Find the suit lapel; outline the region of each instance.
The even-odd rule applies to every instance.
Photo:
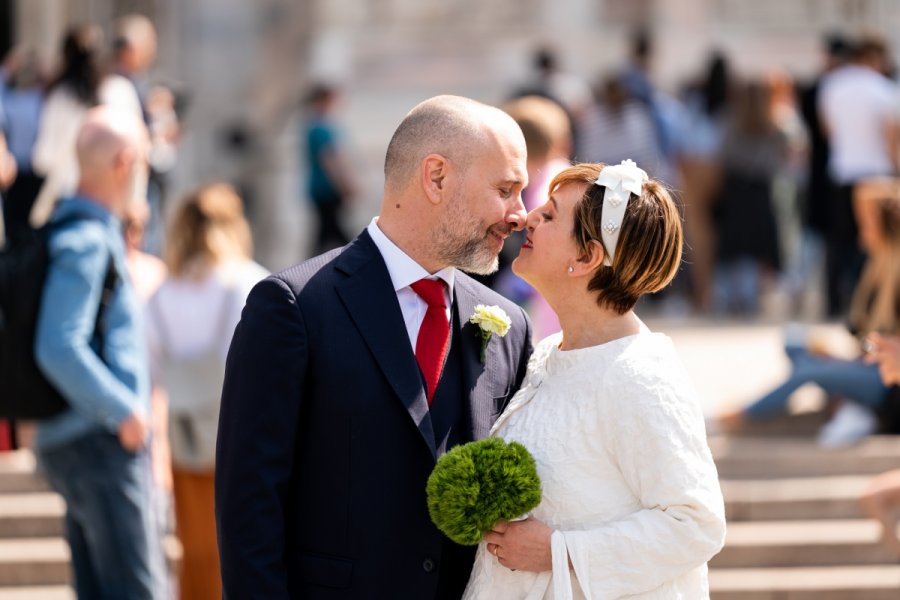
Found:
[[[462,354],[463,389],[469,402],[470,431],[472,439],[478,439],[486,436],[489,431],[492,414],[493,400],[491,396],[491,388],[485,375],[490,375],[493,361],[492,351],[497,342],[487,344],[485,355],[485,361],[482,365],[480,357],[482,341],[479,328],[469,321],[478,302],[475,289],[466,277],[457,275],[455,287],[455,305],[457,312],[457,322],[460,326],[458,331]]]
[[[336,285],[337,292],[377,363],[410,416],[433,456],[436,456],[436,445],[426,395],[414,354],[407,350],[409,343],[404,321],[388,271],[378,250],[367,233],[363,232],[341,256],[335,267],[347,274],[348,278]]]

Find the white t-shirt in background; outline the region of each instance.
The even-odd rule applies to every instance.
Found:
[[[819,113],[827,128],[830,144],[830,171],[839,184],[849,184],[863,178],[892,174],[893,168],[886,140],[886,128],[898,118],[897,88],[890,80],[869,68],[857,65],[849,65],[838,69],[824,79],[819,97]]]

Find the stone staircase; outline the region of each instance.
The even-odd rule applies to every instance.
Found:
[[[855,500],[873,474],[900,467],[900,437],[874,437],[853,448],[827,451],[817,447],[812,439],[777,436],[728,438],[715,436],[709,440],[720,472],[729,523],[725,549],[710,562],[710,581],[713,600],[900,600],[900,564],[878,544],[879,526],[863,516]],[[34,459],[26,450],[0,455],[0,600],[71,600],[75,597],[70,588],[69,551],[62,537],[63,502],[34,473]]]
[[[900,437],[873,437],[852,448],[829,450],[819,448],[812,438],[763,437],[712,437],[710,443],[719,469],[728,520],[726,547],[709,563],[712,600],[900,600],[900,562],[879,545],[879,525],[864,517],[857,503],[860,493],[874,474],[900,467]]]
[[[0,600],[75,600],[75,595],[71,587],[70,552],[64,537],[63,519],[65,511],[65,503],[35,472],[35,461],[30,451],[21,450],[9,453],[0,453]],[[173,537],[168,537],[164,545],[170,565],[176,565],[181,551],[179,542]]]
[[[0,454],[0,600],[71,600],[75,597],[70,587],[69,550],[63,538],[63,518],[65,505],[61,497],[50,490],[44,481],[34,474],[34,458],[30,452],[22,450]]]

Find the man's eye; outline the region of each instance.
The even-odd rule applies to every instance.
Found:
[[[511,197],[512,195],[512,189],[500,189],[499,191],[501,196],[505,199]]]

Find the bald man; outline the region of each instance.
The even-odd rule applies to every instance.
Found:
[[[146,165],[147,137],[144,125],[136,116],[118,113],[106,107],[89,111],[75,141],[81,176],[75,196],[60,200],[50,220],[49,265],[36,329],[35,356],[41,370],[69,404],[68,410],[39,424],[34,442],[37,458],[50,483],[67,500],[66,533],[71,551],[77,597],[149,599],[164,598],[162,551],[151,513],[150,466],[147,451],[149,396],[145,343],[139,323],[139,308],[126,272],[124,247],[120,218]],[[102,319],[98,319],[101,300],[104,304]]]
[[[118,72],[127,77],[135,77],[143,74],[151,67],[156,57],[157,45],[157,37],[155,28],[151,20],[145,16],[137,14],[130,14],[119,18],[115,24],[114,50],[115,58],[115,66]]]
[[[429,520],[424,486],[437,458],[453,446],[487,436],[494,420],[520,385],[531,350],[530,324],[521,309],[461,272],[489,273],[497,268],[497,256],[507,236],[524,225],[525,213],[520,194],[527,181],[525,143],[519,126],[504,112],[465,98],[442,96],[418,104],[399,125],[387,149],[383,202],[380,214],[352,243],[265,279],[252,291],[230,348],[220,416],[216,476],[216,510],[225,598],[234,599],[404,599],[459,598],[468,580],[475,548],[458,546],[442,535]],[[494,335],[483,348],[480,329],[468,321],[479,304],[499,306],[513,323],[505,337]]]

